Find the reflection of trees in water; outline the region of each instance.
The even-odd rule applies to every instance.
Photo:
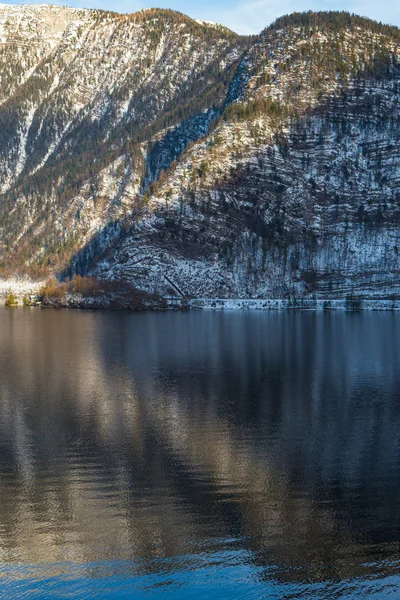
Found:
[[[250,550],[251,559],[259,565],[280,564],[296,578],[344,577],[374,569],[360,566],[376,558],[397,556],[388,522],[398,523],[397,506],[399,491],[393,469],[398,469],[399,425],[398,388],[399,372],[395,359],[399,325],[392,315],[331,315],[295,314],[229,315],[198,313],[183,315],[124,315],[37,311],[2,314],[0,333],[0,444],[0,542],[6,558],[34,562],[68,559],[81,562],[96,560],[97,556],[146,559],[177,556],[219,548],[219,540],[234,538],[233,546]]]

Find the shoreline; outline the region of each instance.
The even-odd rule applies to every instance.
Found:
[[[161,312],[198,310],[229,311],[302,311],[329,312],[329,311],[364,312],[372,311],[395,312],[400,312],[400,299],[363,299],[357,298],[335,299],[237,299],[194,298],[190,299],[163,298],[161,302],[144,302],[139,305],[132,305],[128,298],[104,296],[90,297],[84,297],[78,294],[70,294],[65,298],[48,298],[31,307],[44,308],[81,310],[112,310],[116,311],[125,310],[132,312],[151,311]],[[19,307],[24,305],[21,297],[15,294]],[[6,296],[4,294],[2,305],[5,304]]]
[[[400,299],[374,299],[360,298],[355,296],[350,298],[336,299],[306,299],[302,298],[282,299],[191,299],[187,301],[190,309],[215,310],[228,310],[232,311],[243,310],[303,310],[326,311],[349,311],[353,312],[362,311],[400,311]]]
[[[173,296],[161,297],[138,291],[143,297],[139,297],[140,301],[134,301],[134,296],[127,290],[109,292],[100,290],[96,295],[85,295],[75,292],[68,292],[65,296],[42,298],[39,304],[43,308],[51,308],[111,310],[127,310],[134,311],[149,310],[154,311],[189,310],[248,311],[295,310],[334,311],[400,311],[400,297],[386,298],[363,298],[355,294],[342,298],[266,298],[262,299],[250,298],[189,298]],[[0,303],[4,304],[9,293],[13,292],[19,306],[23,305],[24,296],[38,296],[39,291],[43,288],[44,282],[27,279],[0,280]]]

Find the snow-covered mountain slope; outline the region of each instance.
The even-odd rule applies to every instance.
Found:
[[[0,108],[0,235],[3,274],[25,271],[38,277],[50,271],[92,273],[99,277],[127,279],[144,290],[201,297],[344,297],[351,295],[390,297],[400,293],[400,30],[343,13],[304,13],[281,18],[255,38],[244,38],[211,24],[197,22],[171,11],[149,10],[125,17],[98,11],[29,6],[0,9],[4,57],[0,57],[0,75],[5,82]],[[21,50],[25,41],[35,39],[34,52]]]
[[[2,24],[2,53],[0,71],[3,95],[0,110],[0,227],[4,268],[14,269],[26,264],[27,270],[42,270],[48,262],[59,264],[89,239],[93,233],[108,223],[130,215],[146,185],[174,160],[189,143],[203,133],[225,99],[227,87],[249,41],[230,32],[201,24],[172,11],[148,10],[126,16],[98,11],[76,10],[50,6],[2,7],[0,13]]]
[[[97,269],[99,273],[131,278],[144,288],[167,290],[166,274],[187,295],[231,297],[281,297],[296,296],[345,297],[352,294],[373,297],[388,297],[399,293],[400,205],[400,39],[399,30],[380,28],[374,23],[342,15],[295,15],[264,31],[242,62],[228,92],[228,105],[224,114],[209,134],[186,152],[154,191],[146,217]]]

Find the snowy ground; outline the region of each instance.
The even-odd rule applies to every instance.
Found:
[[[17,279],[0,279],[0,297],[6,297],[11,291],[18,298],[23,298],[23,296],[37,293],[43,286],[45,282],[43,281],[33,281],[29,279],[21,278]]]

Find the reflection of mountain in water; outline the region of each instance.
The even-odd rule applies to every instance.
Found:
[[[0,330],[0,493],[0,543],[3,560],[33,563],[69,560],[86,564],[105,557],[144,560],[146,569],[158,569],[156,558],[177,557],[162,568],[190,568],[190,555],[226,549],[246,550],[246,559],[259,566],[278,565],[282,579],[350,577],[374,572],[374,560],[391,559],[384,568],[388,573],[397,568],[399,519],[400,368],[396,360],[396,344],[400,331],[400,320],[392,314],[227,314],[205,313],[144,315],[2,310]]]

